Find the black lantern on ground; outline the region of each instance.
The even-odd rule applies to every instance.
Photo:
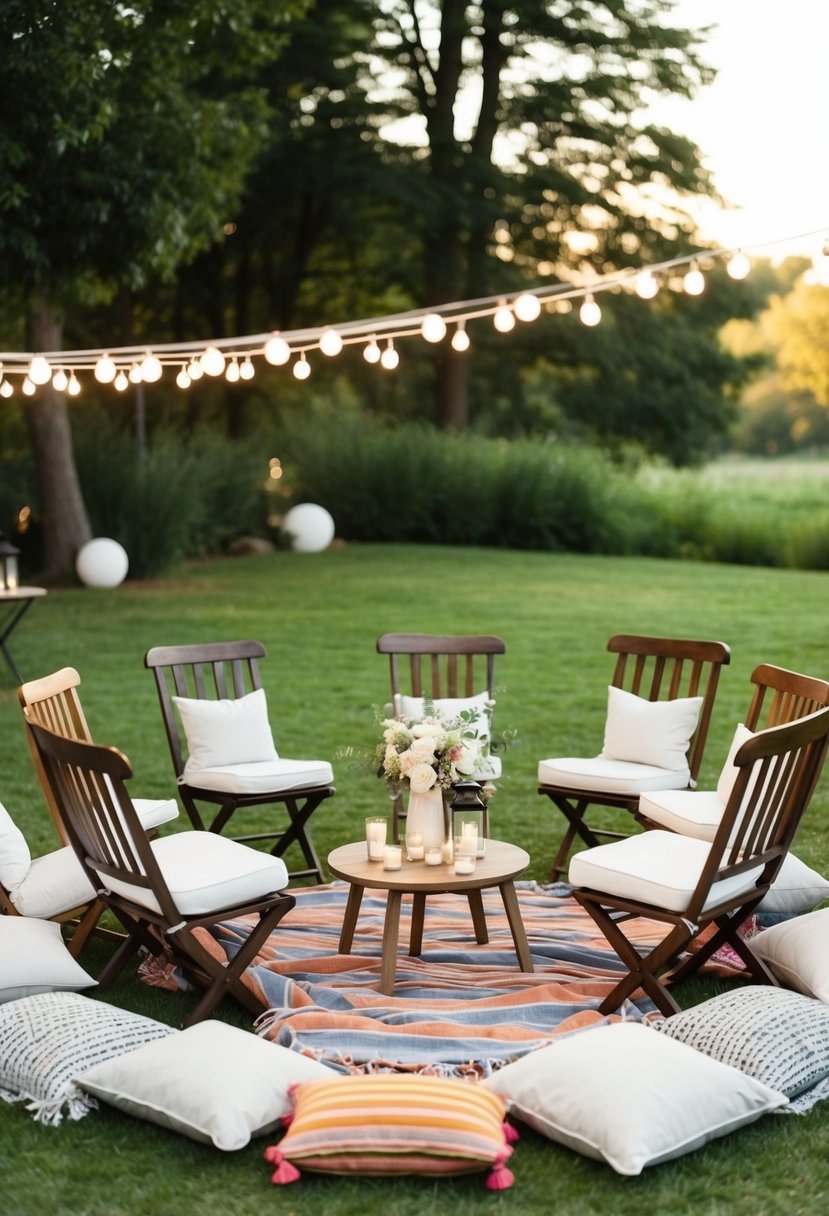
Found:
[[[453,840],[470,840],[474,838],[476,857],[485,857],[486,842],[489,832],[487,804],[482,796],[481,784],[474,781],[459,782],[453,787],[450,811],[450,826]]]
[[[17,592],[19,588],[18,562],[19,550],[10,543],[4,534],[0,532],[0,590],[11,592]]]

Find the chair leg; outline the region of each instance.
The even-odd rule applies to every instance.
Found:
[[[104,903],[97,898],[87,909],[80,918],[76,927],[66,943],[71,956],[77,958],[96,926],[105,909]]]
[[[727,945],[741,958],[749,974],[756,983],[779,986],[779,982],[761,959],[754,954],[749,945],[739,932],[739,928],[759,901],[759,897],[747,906],[742,906],[736,911],[724,916],[716,918],[717,932],[703,942],[672,970],[670,978],[672,983],[676,983],[699,970],[701,966],[719,950]]]
[[[291,871],[291,877],[313,877],[318,884],[322,884],[325,880],[321,863],[308,832],[308,823],[313,813],[328,793],[309,795],[301,806],[296,798],[286,798],[285,803],[290,820],[290,826],[281,836],[271,851],[274,856],[281,857],[294,842],[298,844],[306,862],[306,869],[301,871]]]
[[[152,931],[148,924],[129,914],[119,907],[112,910],[125,929],[126,935],[99,975],[98,982],[100,990],[105,990],[113,984],[125,967],[143,946],[154,956],[164,955],[164,944]]]
[[[176,959],[189,979],[206,990],[183,1023],[184,1027],[195,1024],[211,1014],[226,993],[231,993],[246,1009],[255,1014],[261,1013],[263,1004],[241,978],[243,972],[259,951],[262,944],[285,914],[295,906],[295,897],[286,893],[260,913],[259,920],[234,956],[223,964],[202,946],[194,930],[211,922],[196,922],[184,925],[167,936]]]
[[[568,825],[559,845],[549,873],[549,881],[558,881],[561,875],[566,875],[567,861],[571,848],[578,836],[589,848],[599,844],[600,840],[590,829],[585,820],[585,814],[590,802],[579,798],[572,802],[563,796],[542,788],[541,792],[545,792],[567,821]]]

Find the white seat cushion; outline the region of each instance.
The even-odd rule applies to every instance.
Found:
[[[212,767],[197,769],[188,762],[184,769],[183,780],[187,785],[197,788],[237,794],[265,794],[328,785],[333,782],[333,769],[328,761],[286,759],[280,758],[275,760]]]
[[[70,845],[33,860],[25,879],[9,892],[11,900],[19,913],[24,916],[49,919],[89,903],[95,897],[95,893]]]
[[[154,839],[151,846],[178,909],[184,916],[208,913],[256,899],[285,887],[288,881],[287,869],[281,859],[214,833],[193,830]],[[159,913],[159,905],[150,891],[119,880],[107,879],[107,888]]]
[[[179,808],[175,799],[168,799],[164,800],[135,798],[131,801],[145,830],[150,831],[176,818],[179,813]]]
[[[639,801],[639,814],[663,829],[709,842],[713,840],[722,817],[725,805],[716,791],[677,789],[644,793]]]
[[[549,785],[588,791],[632,796],[649,790],[686,789],[690,780],[689,770],[671,770],[650,765],[614,759],[600,755],[590,758],[552,758],[540,762],[538,768],[538,780],[540,785]]]
[[[710,851],[709,843],[669,832],[654,830],[599,846],[574,855],[569,866],[569,882],[574,885],[644,902],[676,912],[684,911],[696,886]],[[704,908],[751,889],[762,871],[762,865],[749,871],[713,884]]]

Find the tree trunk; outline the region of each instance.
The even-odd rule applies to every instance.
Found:
[[[38,482],[43,543],[43,568],[39,576],[44,583],[58,581],[73,570],[76,553],[91,537],[91,529],[82,496],[73,454],[70,425],[64,396],[48,384],[37,388],[34,395],[25,401],[25,412],[34,455]],[[62,343],[62,323],[50,305],[42,299],[31,306],[28,318],[29,348],[33,351],[60,350]]]

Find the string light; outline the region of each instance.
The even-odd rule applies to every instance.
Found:
[[[36,387],[28,374],[24,379],[22,385],[22,392],[27,396],[31,396],[36,392]]]
[[[584,325],[590,327],[594,327],[600,323],[602,314],[601,309],[590,292],[584,299],[580,307],[579,318]]]
[[[182,389],[187,389],[192,383],[191,378],[186,365],[183,364],[176,376],[175,384]]]
[[[703,294],[705,286],[705,279],[696,261],[692,261],[691,266],[683,278],[683,288],[687,295],[696,296]]]
[[[451,349],[462,352],[470,347],[467,322],[489,317],[497,331],[508,334],[518,322],[534,321],[542,311],[562,315],[572,311],[575,303],[584,324],[596,325],[602,314],[595,297],[603,290],[631,289],[644,300],[654,298],[662,285],[697,296],[705,290],[705,280],[699,266],[700,257],[722,259],[731,278],[744,278],[752,268],[745,250],[819,237],[818,247],[829,257],[829,235],[826,228],[741,248],[719,249],[683,255],[636,269],[627,269],[592,278],[588,286],[559,279],[541,288],[471,300],[463,300],[428,308],[325,326],[226,339],[159,344],[150,349],[126,347],[92,350],[4,353],[0,362],[0,394],[7,397],[15,392],[9,376],[18,375],[28,381],[27,393],[50,382],[56,390],[75,395],[82,390],[78,375],[91,373],[100,385],[113,384],[117,391],[124,391],[129,384],[154,383],[161,379],[165,365],[177,366],[176,385],[182,387],[185,372],[188,385],[204,375],[226,375],[232,382],[253,377],[258,356],[276,368],[290,363],[293,374],[302,381],[312,373],[305,352],[316,349],[332,358],[350,343],[361,342],[363,359],[391,370],[400,363],[394,340],[419,336],[427,342],[440,342],[452,326]],[[539,263],[539,274],[554,275],[553,265],[543,272]]]

